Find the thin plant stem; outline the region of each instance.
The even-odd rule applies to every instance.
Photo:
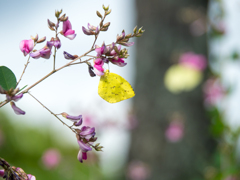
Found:
[[[54,45],[54,53],[53,58],[54,56],[53,63],[53,71],[55,71],[55,67],[56,55],[56,47]]]
[[[16,85],[16,88],[20,82],[22,78],[24,73],[25,73],[25,71],[30,61],[29,62],[30,58],[30,54],[27,61],[27,64],[26,62],[25,66],[19,80],[18,81]]]
[[[64,125],[68,127],[70,129],[76,134],[78,134],[70,127],[72,126],[69,126],[63,121],[55,114],[49,109],[44,105],[34,96],[29,92],[27,93],[32,97],[40,104],[54,116]]]

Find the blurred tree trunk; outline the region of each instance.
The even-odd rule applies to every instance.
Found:
[[[190,25],[192,21],[198,19],[201,13],[206,17],[207,4],[207,0],[136,0],[137,9],[138,25],[143,26],[146,31],[141,38],[137,39],[136,72],[135,90],[136,94],[134,101],[134,109],[139,123],[132,133],[132,140],[129,157],[129,162],[136,160],[140,160],[149,165],[151,172],[151,177],[148,179],[159,180],[195,180],[204,179],[203,176],[204,167],[209,163],[215,144],[209,136],[209,120],[206,116],[203,105],[203,98],[201,85],[190,92],[185,92],[178,94],[173,94],[166,89],[164,85],[164,75],[166,71],[172,64],[177,63],[171,61],[174,56],[174,52],[183,51],[192,51],[198,54],[207,54],[207,45],[206,34],[199,36],[193,36],[190,32]],[[176,112],[180,113],[184,118],[185,129],[183,138],[180,142],[172,143],[166,140],[165,131],[169,123],[172,116]]]

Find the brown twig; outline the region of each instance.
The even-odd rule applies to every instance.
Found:
[[[72,130],[75,134],[77,134],[75,130],[70,127],[72,126],[69,126],[63,121],[55,114],[49,109],[44,105],[34,96],[29,92],[27,93],[32,97],[40,104],[54,116],[62,123],[64,123],[62,124],[68,127],[68,128]]]

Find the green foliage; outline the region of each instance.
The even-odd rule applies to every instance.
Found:
[[[15,89],[16,85],[17,81],[16,83],[16,78],[13,72],[8,68],[4,66],[0,66],[0,85],[3,89],[7,91],[11,89],[11,88],[14,89]]]
[[[52,179],[61,180],[77,180],[81,179],[88,180],[88,179],[95,180],[100,180],[104,179],[102,174],[98,165],[98,159],[93,152],[88,152],[88,160],[81,164],[77,159],[78,147],[66,147],[65,143],[62,139],[61,144],[57,143],[54,139],[54,135],[50,129],[46,128],[38,128],[34,129],[26,126],[22,127],[17,119],[11,121],[2,113],[0,113],[0,155],[3,158],[13,166],[20,167],[28,174],[36,175],[35,176],[37,180],[54,180]],[[45,167],[42,161],[42,156],[45,151],[51,148],[58,149],[61,155],[61,160],[57,167],[50,169]],[[91,155],[95,155],[95,157],[91,159]],[[1,141],[2,137],[3,141]]]

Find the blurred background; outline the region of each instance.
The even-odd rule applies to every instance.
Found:
[[[79,55],[89,50],[95,38],[84,35],[81,29],[89,23],[96,26],[100,21],[96,14],[96,9],[103,14],[102,5],[109,5],[113,12],[107,17],[105,22],[111,22],[109,30],[101,34],[96,44],[101,45],[104,40],[108,44],[116,40],[116,36],[124,29],[127,34],[132,32],[136,25],[146,30],[142,37],[133,39],[135,45],[128,48],[130,56],[127,60],[127,66],[121,67],[110,65],[110,71],[122,76],[134,87],[136,97],[116,104],[110,104],[101,99],[97,93],[99,77],[91,78],[88,73],[88,67],[84,64],[65,69],[55,74],[32,89],[31,93],[56,114],[66,112],[72,115],[83,115],[84,124],[96,127],[97,141],[104,147],[103,152],[88,152],[88,160],[82,164],[76,159],[79,148],[74,134],[61,124],[48,112],[27,94],[16,105],[26,112],[26,116],[15,115],[9,104],[0,109],[0,156],[14,166],[23,168],[26,173],[35,175],[37,179],[83,179],[96,180],[100,179],[159,180],[236,180],[240,179],[239,164],[239,124],[240,112],[238,108],[240,100],[239,86],[240,68],[239,57],[240,37],[239,30],[240,0],[180,0],[176,1],[150,0],[116,0],[68,1],[58,0],[46,1],[12,0],[0,2],[0,12],[2,20],[0,51],[2,54],[0,64],[9,67],[19,78],[27,60],[19,49],[19,42],[24,39],[29,39],[37,34],[41,37],[46,36],[48,41],[55,34],[47,28],[47,19],[55,21],[55,10],[63,9],[63,13],[67,14],[77,35],[75,39],[71,40],[61,37],[62,45],[57,54],[57,68],[67,63],[62,55],[63,51]],[[52,70],[52,59],[32,59],[19,86],[31,85]],[[43,48],[44,44],[38,44],[37,49]],[[5,100],[5,96],[1,95],[0,102]]]

